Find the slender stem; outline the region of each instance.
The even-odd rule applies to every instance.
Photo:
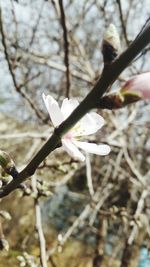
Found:
[[[33,176],[32,179],[32,185],[33,191],[36,195],[37,193],[37,199],[36,197],[34,201],[35,209],[36,224],[36,228],[38,235],[39,242],[40,248],[40,257],[41,267],[48,267],[47,261],[46,248],[46,241],[44,235],[42,223],[42,219],[41,210],[40,204],[38,196],[37,184],[37,180],[35,176]]]
[[[68,34],[66,22],[66,18],[63,4],[63,0],[59,0],[60,13],[61,19],[60,17],[63,30],[64,46],[64,61],[66,68],[66,97],[69,97],[70,89],[70,72],[69,55],[69,45]]]
[[[129,40],[128,40],[126,28],[125,23],[123,16],[122,8],[121,1],[122,0],[116,0],[116,1],[118,5],[120,15],[120,19],[121,23],[124,36],[125,41],[127,45],[129,44]]]

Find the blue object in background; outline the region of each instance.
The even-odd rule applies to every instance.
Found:
[[[150,256],[147,248],[146,247],[142,247],[140,253],[140,258],[138,267],[150,267]]]

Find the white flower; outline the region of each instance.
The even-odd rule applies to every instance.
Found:
[[[62,137],[62,144],[64,148],[70,156],[76,159],[83,161],[85,160],[85,156],[80,152],[79,148],[89,153],[93,153],[97,155],[105,155],[109,154],[111,148],[107,145],[103,144],[96,145],[98,144],[85,142],[78,141],[81,136],[93,134],[98,131],[104,124],[104,120],[101,116],[94,112],[85,115],[69,132]],[[64,99],[61,108],[59,106],[57,102],[54,98],[49,95],[45,96],[44,92],[43,94],[43,98],[47,109],[51,119],[54,126],[55,127],[59,126],[72,112],[79,104],[77,100],[73,99],[67,99],[69,98]]]

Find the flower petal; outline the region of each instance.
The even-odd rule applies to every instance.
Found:
[[[98,155],[108,155],[110,152],[110,147],[108,145],[102,144],[96,145],[98,144],[93,143],[83,142],[77,141],[73,141],[73,142],[75,145],[89,153],[92,153]]]
[[[74,158],[75,159],[77,159],[81,161],[84,161],[85,159],[84,155],[80,152],[76,146],[69,140],[62,139],[62,144],[64,148],[70,156]]]
[[[88,135],[92,134],[96,132],[104,125],[104,121],[103,117],[96,113],[96,112],[92,112],[87,114],[78,122],[77,126],[75,126],[72,132],[73,134],[73,136],[79,136]]]
[[[61,111],[57,102],[52,96],[48,95],[46,96],[43,92],[42,96],[47,109],[53,124],[55,127],[61,124],[64,119],[63,115]]]
[[[64,117],[65,120],[79,104],[79,102],[75,99],[71,99],[65,98],[62,103],[61,110],[62,113]]]

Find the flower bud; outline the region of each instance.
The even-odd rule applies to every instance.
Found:
[[[119,91],[121,92],[112,93],[105,96],[100,99],[99,100],[96,105],[97,108],[113,110],[115,109],[119,109],[124,107],[130,104],[138,101],[142,99],[141,98],[138,93],[127,91],[128,92],[123,92]]]
[[[120,91],[122,95],[130,94],[134,94],[138,96],[139,96],[140,99],[150,99],[150,72],[146,72],[148,73],[142,73],[144,74],[137,75],[128,80],[124,85]]]
[[[112,110],[114,109],[118,109],[123,107],[124,99],[120,93],[112,93],[110,94],[109,94],[105,96],[98,100],[96,106],[97,108],[106,109]]]
[[[104,35],[102,46],[102,51],[105,65],[110,63],[117,57],[120,52],[120,39],[117,31],[115,26],[112,24],[110,24]]]
[[[5,151],[1,150],[0,151],[0,165],[3,169],[5,173],[9,174],[14,178],[16,177],[18,173],[16,169],[15,165],[12,159]]]

